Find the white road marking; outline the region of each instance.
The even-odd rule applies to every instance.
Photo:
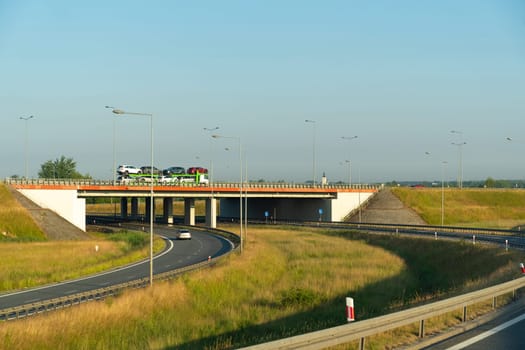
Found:
[[[480,334],[463,342],[449,348],[446,350],[459,350],[464,348],[477,342],[493,335],[519,322],[525,319],[525,314],[504,323],[490,330]]]
[[[1,298],[14,295],[18,295],[35,291],[40,290],[44,290],[48,288],[69,284],[69,283],[82,281],[91,279],[92,278],[98,276],[106,275],[117,271],[121,271],[143,264],[149,263],[149,258],[136,263],[119,268],[88,276],[72,280],[70,280],[29,289],[6,294],[1,294],[0,297]],[[171,251],[174,247],[173,242],[163,235],[158,235],[169,243],[169,248],[162,253],[153,257],[154,260],[166,254]]]

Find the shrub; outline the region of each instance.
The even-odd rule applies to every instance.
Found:
[[[285,308],[291,307],[292,308],[305,308],[310,307],[318,303],[320,298],[314,291],[307,289],[299,288],[295,287],[282,292],[279,299],[278,303],[280,307]]]
[[[143,247],[147,245],[149,241],[148,236],[140,232],[128,231],[122,231],[109,235],[109,239],[113,241],[118,241],[127,242],[127,249],[138,249]]]

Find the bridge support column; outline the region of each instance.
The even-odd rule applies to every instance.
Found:
[[[137,197],[133,197],[132,199],[131,197],[131,215],[133,218],[137,218],[139,214],[138,209],[138,199]]]
[[[151,209],[152,202],[150,197],[147,197],[146,200],[145,211],[145,216],[148,220],[150,219]],[[153,220],[155,220],[155,198],[153,198]]]
[[[207,199],[206,200],[206,226],[212,228],[216,228],[216,219],[217,215],[216,210],[217,206],[217,202],[216,198],[209,198]]]
[[[169,224],[173,224],[173,198],[164,198],[163,201],[163,222]]]
[[[193,198],[185,198],[184,203],[184,224],[194,226],[195,224],[195,199]]]
[[[126,197],[122,197],[120,200],[120,212],[121,217],[125,219],[126,218],[128,217],[128,198]]]

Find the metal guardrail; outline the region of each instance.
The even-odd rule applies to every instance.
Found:
[[[248,350],[298,349],[319,349],[348,343],[354,341],[359,341],[359,347],[363,350],[365,346],[365,339],[370,336],[378,334],[411,324],[419,323],[419,337],[423,338],[425,334],[425,320],[451,312],[459,309],[463,310],[462,322],[466,322],[468,306],[491,299],[494,307],[496,306],[496,297],[511,293],[516,296],[518,290],[525,287],[525,276],[511,281],[477,291],[405,310],[390,314],[331,328],[256,345],[242,348]]]
[[[140,288],[149,285],[149,279],[145,278],[129,282],[99,289],[87,292],[79,293],[73,295],[51,299],[0,310],[0,321],[7,321],[31,316],[50,311],[81,304],[85,302],[104,299],[109,296],[115,295],[128,288]]]
[[[5,321],[17,319],[35,315],[45,312],[81,304],[85,302],[99,300],[119,294],[126,289],[149,287],[149,278],[142,278],[136,280],[90,291],[52,299],[41,301],[0,310],[0,321]],[[209,261],[203,262],[182,268],[155,275],[153,280],[166,280],[187,272],[193,271],[215,265],[220,259],[228,255],[226,254]]]
[[[144,186],[145,182],[135,181],[125,181],[127,182],[108,180],[80,179],[44,179],[38,178],[34,179],[14,178],[6,178],[2,181],[7,184],[18,185],[36,185],[67,186],[87,186],[91,185],[106,186],[121,186],[125,187],[134,186]],[[316,185],[301,183],[267,182],[242,182],[242,188],[282,188],[305,189],[353,189],[376,190],[382,187],[380,185],[364,184],[328,184],[324,185],[318,184]],[[160,186],[171,187],[175,186],[180,187],[210,187],[207,184],[183,183],[172,184],[168,183],[156,182],[154,186]],[[240,182],[221,182],[212,182],[211,187],[218,188],[222,188],[239,187]]]
[[[514,248],[525,249],[525,231],[519,230],[496,229],[486,228],[478,228],[447,226],[413,225],[373,223],[333,222],[278,220],[274,223],[282,225],[299,226],[320,227],[332,229],[357,230],[363,231],[378,232],[389,234],[401,234],[431,236],[437,238],[452,238],[468,240],[474,239],[479,242],[491,243],[505,245],[505,238],[514,239],[508,242],[507,248]],[[250,220],[250,222],[263,224],[263,221]]]
[[[149,278],[142,278],[135,280],[111,286],[57,298],[49,299],[0,310],[0,321],[8,321],[35,315],[46,312],[76,305],[90,301],[100,300],[121,293],[124,289],[141,288],[149,286]],[[170,271],[154,275],[154,280],[165,280],[173,278],[184,273],[209,267],[215,265],[216,263],[230,254],[239,250],[239,246],[236,243],[236,248],[227,253],[212,259]],[[236,237],[235,241],[239,241],[238,236],[226,231],[213,229],[212,231],[219,235],[229,238]],[[198,229],[198,227],[192,227],[192,229]],[[212,229],[206,228],[207,232]]]
[[[419,323],[419,337],[423,338],[425,334],[425,320],[459,309],[463,309],[463,322],[467,319],[467,307],[492,298],[494,308],[496,297],[511,293],[516,296],[518,290],[525,287],[525,276],[517,279],[477,291],[378,317],[279,340],[247,347],[242,349],[255,350],[286,349],[319,349],[359,340],[360,349],[365,349],[365,338],[374,335],[414,323]],[[10,320],[34,315],[48,311],[76,305],[88,301],[97,300],[120,293],[123,289],[145,287],[149,282],[147,278],[137,280],[100,289],[59,298],[33,303],[11,308],[0,310],[0,320]],[[375,230],[397,233],[414,233],[419,234],[423,232],[431,233],[439,229],[440,232],[462,232],[466,234],[507,234],[514,234],[522,238],[522,231],[441,226],[403,225],[382,224],[372,223],[306,222],[278,221],[282,224],[306,226],[320,226],[328,228],[346,229]],[[214,259],[164,273],[155,275],[155,280],[168,279],[183,273],[211,266],[230,252]],[[227,231],[216,230],[218,234],[228,236],[233,234]]]
[[[419,323],[419,337],[423,339],[425,332],[425,320],[459,309],[463,309],[463,323],[467,318],[467,307],[492,298],[493,308],[496,304],[496,297],[513,292],[513,297],[517,296],[517,290],[525,287],[525,276],[521,278],[484,289],[459,296],[379,317],[283,339],[244,348],[250,350],[297,349],[320,349],[359,340],[359,349],[364,350],[366,337],[378,334],[410,324]],[[477,235],[479,240],[485,243],[500,244],[494,237],[502,236],[511,237],[516,237],[518,241],[513,241],[513,248],[525,249],[525,234],[520,230],[490,229],[442,226],[408,225],[370,223],[311,222],[281,221],[277,224],[286,224],[296,226],[320,227],[334,229],[356,229],[360,230],[394,234],[411,234],[433,236],[439,234],[448,238],[467,239]],[[508,244],[505,248],[509,248]]]

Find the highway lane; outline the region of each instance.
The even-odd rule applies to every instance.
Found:
[[[471,350],[499,349],[512,350],[518,350],[525,349],[525,337],[522,336],[525,334],[525,306],[522,300],[516,307],[514,311],[504,313],[495,319],[466,332],[425,348],[428,350],[458,350],[462,349]]]
[[[149,277],[149,259],[127,266],[95,275],[83,278],[16,292],[0,295],[0,309],[8,308],[42,301],[89,291],[135,280]],[[208,257],[214,258],[224,254],[233,249],[233,244],[225,238],[205,232],[190,229],[192,240],[176,240],[177,229],[164,226],[155,226],[154,233],[163,236],[167,243],[164,251],[154,257],[153,268],[154,274],[166,272],[208,260]]]
[[[521,350],[525,348],[525,339],[522,334],[525,334],[525,315],[521,315],[521,316],[507,322],[499,326],[482,333],[477,336],[449,348],[449,350],[457,350],[461,349],[476,350],[494,349],[517,350]]]

